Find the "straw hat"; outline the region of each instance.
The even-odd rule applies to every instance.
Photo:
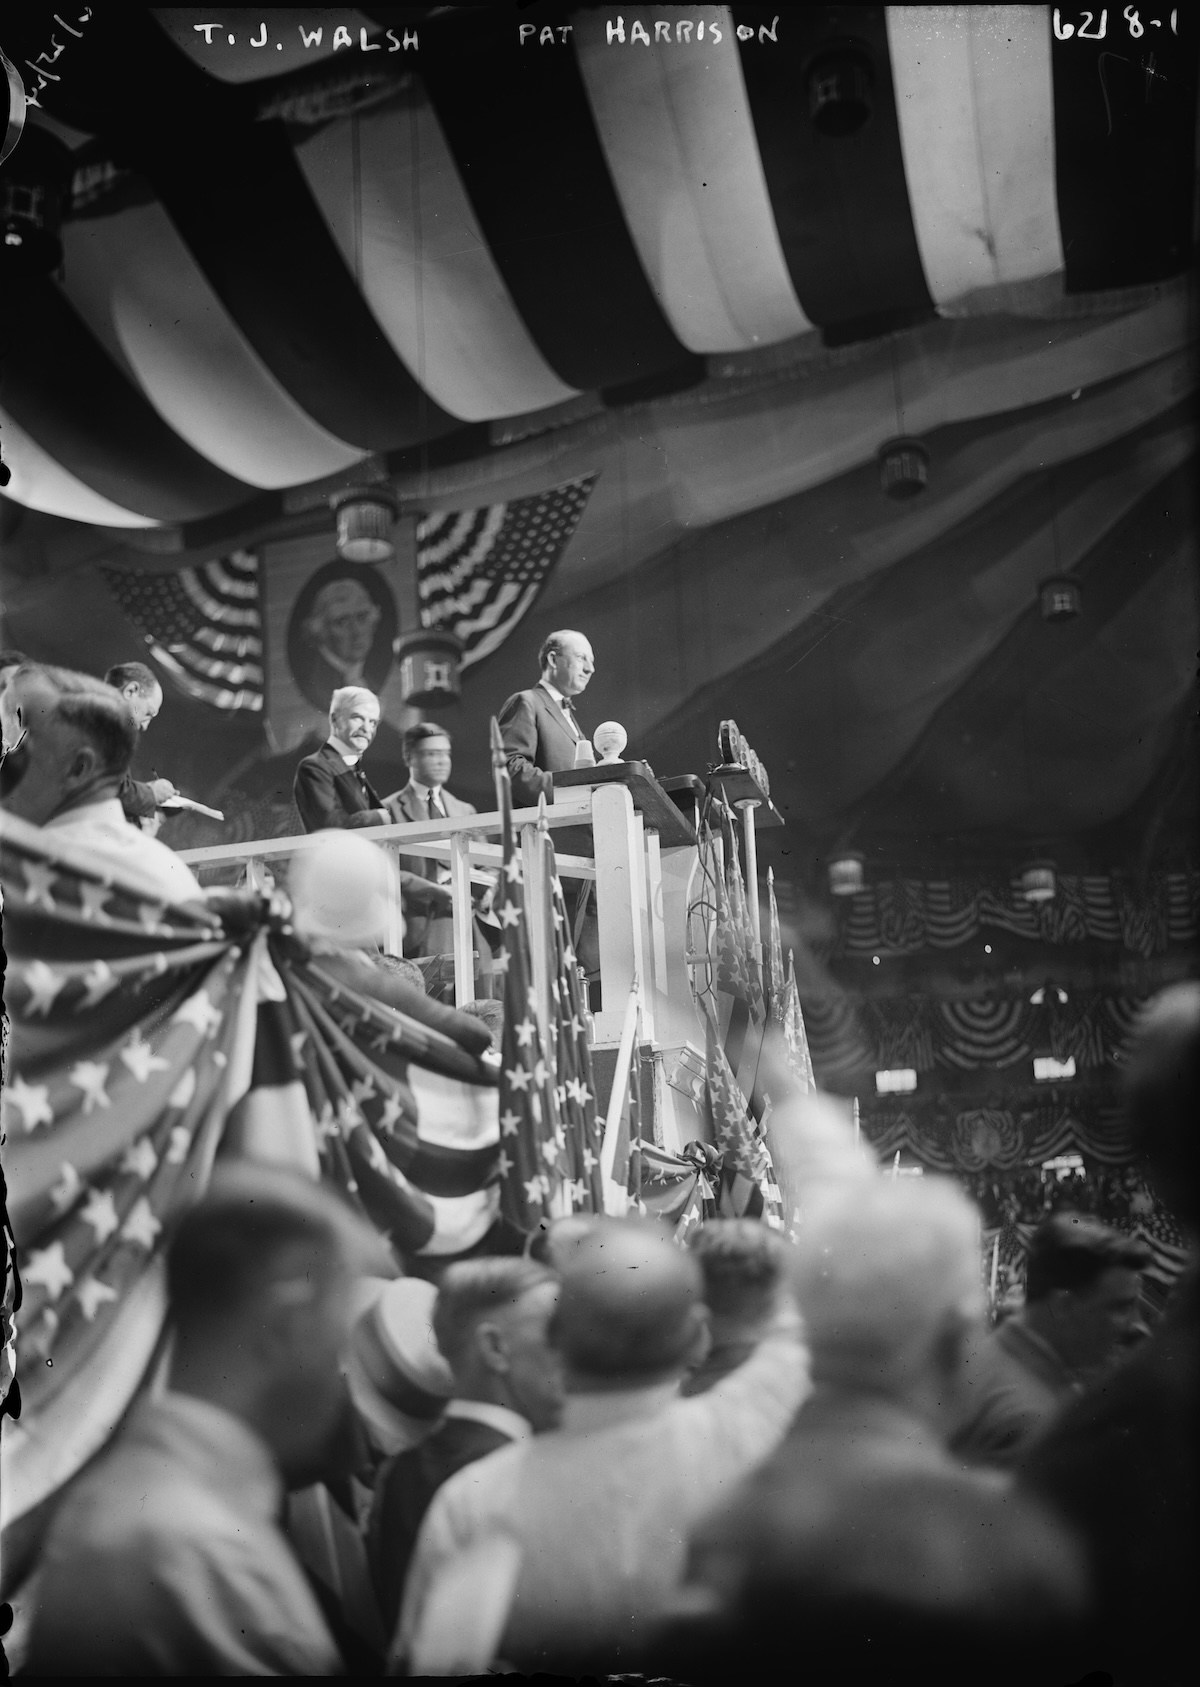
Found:
[[[454,1389],[453,1376],[436,1343],[431,1323],[437,1289],[422,1279],[405,1277],[390,1281],[368,1277],[359,1285],[359,1312],[346,1362],[347,1383],[352,1401],[371,1436],[388,1456],[419,1444],[436,1425]]]

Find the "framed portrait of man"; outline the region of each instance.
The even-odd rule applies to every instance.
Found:
[[[287,631],[287,662],[298,689],[315,708],[326,708],[333,689],[348,685],[362,685],[378,694],[385,684],[393,662],[393,647],[397,632],[397,608],[389,583],[372,567],[334,561],[316,569],[303,585],[293,604]]]

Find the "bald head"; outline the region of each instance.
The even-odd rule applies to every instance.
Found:
[[[594,671],[594,658],[590,642],[583,634],[572,630],[560,630],[548,636],[539,651],[542,678],[567,697],[579,695],[586,688]]]
[[[799,1237],[794,1268],[796,1292],[811,1346],[814,1377],[902,1391],[922,1372],[946,1332],[961,1334],[978,1328],[984,1310],[978,1215],[971,1201],[948,1179],[891,1180],[878,1177],[832,1190],[809,1211]]]
[[[681,1375],[706,1340],[701,1273],[695,1260],[670,1242],[654,1225],[636,1220],[599,1219],[577,1240],[559,1266],[561,1287],[551,1335],[566,1365],[569,1388],[576,1392],[642,1386]]]
[[[91,676],[49,666],[26,664],[11,672],[0,696],[0,717],[7,754],[0,775],[0,800],[7,811],[40,826],[60,813],[114,796],[133,755],[137,730],[129,705],[114,688]]]

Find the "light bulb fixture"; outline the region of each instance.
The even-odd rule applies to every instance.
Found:
[[[881,484],[883,492],[891,498],[902,501],[917,496],[925,490],[928,482],[928,452],[923,443],[916,438],[901,436],[888,441],[879,450]]]
[[[398,637],[394,643],[394,654],[400,669],[401,693],[404,704],[420,708],[438,707],[458,700],[461,695],[461,662],[464,646],[457,636],[447,631],[424,629]]]
[[[1051,863],[1043,862],[1035,862],[1026,867],[1020,877],[1020,891],[1025,900],[1035,904],[1049,901],[1055,897],[1057,885],[1055,869]]]
[[[345,561],[362,564],[377,564],[390,560],[394,554],[392,529],[397,513],[397,504],[389,492],[375,488],[357,488],[334,496],[333,506],[337,519],[336,553]]]
[[[1042,618],[1049,622],[1060,622],[1072,619],[1080,615],[1082,608],[1082,595],[1079,583],[1069,576],[1056,576],[1044,580],[1039,586],[1039,598]]]
[[[841,139],[851,136],[863,128],[871,116],[874,73],[870,57],[862,48],[846,44],[821,53],[812,63],[807,80],[810,121],[818,134],[833,139]]]
[[[861,892],[864,887],[864,857],[856,852],[846,852],[831,860],[828,865],[829,882],[831,893],[837,896],[850,896]]]

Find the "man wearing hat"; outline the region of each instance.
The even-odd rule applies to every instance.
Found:
[[[370,1574],[364,1538],[375,1484],[383,1461],[420,1445],[435,1429],[454,1389],[454,1377],[437,1347],[431,1322],[437,1291],[424,1280],[405,1277],[393,1281],[365,1277],[357,1287],[356,1321],[344,1364],[347,1403],[339,1428],[322,1464],[320,1479],[289,1496],[286,1529],[352,1673],[379,1673],[394,1616],[384,1625]]]
[[[451,1265],[442,1277],[433,1310],[433,1334],[453,1373],[453,1394],[438,1425],[424,1442],[392,1460],[379,1476],[369,1530],[368,1549],[374,1581],[387,1631],[394,1629],[409,1564],[424,1515],[440,1485],[468,1464],[557,1424],[563,1402],[561,1368],[546,1336],[557,1296],[557,1281],[549,1269],[523,1258],[481,1258]]]

